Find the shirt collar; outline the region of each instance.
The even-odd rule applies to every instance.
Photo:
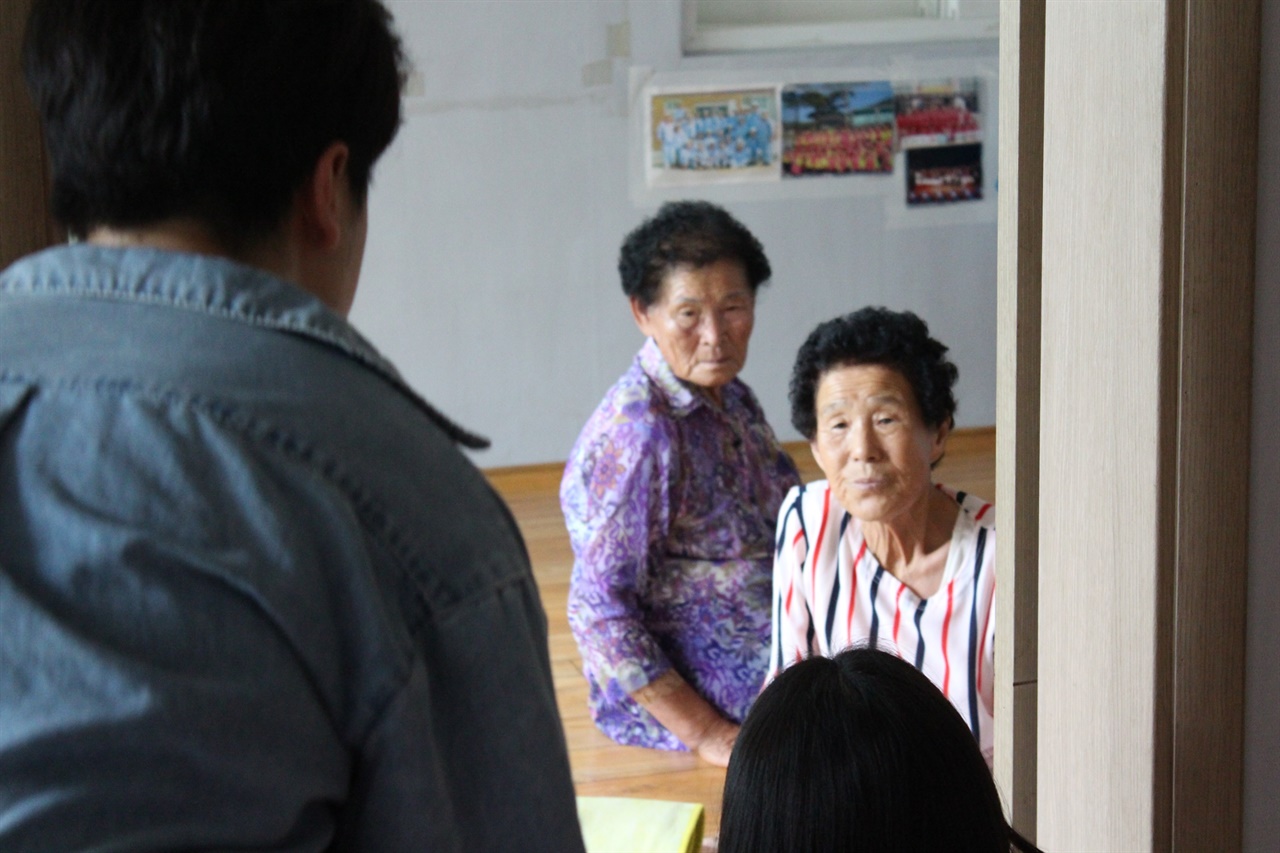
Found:
[[[85,244],[55,247],[20,260],[0,277],[0,293],[35,295],[91,297],[111,301],[162,304],[268,328],[314,340],[364,364],[412,400],[456,442],[474,449],[489,447],[489,441],[453,423],[410,388],[397,371],[354,327],[305,290],[262,270],[224,258],[146,248],[111,248]]]
[[[703,407],[718,409],[704,391],[678,378],[669,366],[653,338],[648,338],[637,356],[637,360],[642,370],[657,387],[666,399],[673,413],[679,416],[685,416]],[[737,378],[721,387],[722,402],[725,410],[736,408],[743,394],[743,385]]]

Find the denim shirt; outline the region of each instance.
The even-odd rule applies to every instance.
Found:
[[[581,850],[569,766],[551,680],[544,614],[519,533],[505,507],[454,443],[479,443],[421,401],[354,329],[298,287],[224,259],[152,250],[67,246],[30,256],[0,274],[0,850],[25,851],[228,849],[296,851]]]

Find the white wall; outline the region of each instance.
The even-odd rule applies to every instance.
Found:
[[[1247,614],[1244,821],[1244,846],[1246,850],[1274,850],[1280,838],[1280,765],[1275,758],[1280,752],[1280,175],[1274,165],[1280,160],[1280,58],[1271,47],[1280,37],[1280,3],[1262,2],[1258,208],[1253,367],[1249,582]]]
[[[492,438],[494,447],[473,457],[482,468],[563,460],[601,395],[626,367],[642,340],[632,322],[617,281],[616,252],[624,235],[657,207],[633,203],[629,185],[628,78],[631,64],[668,72],[704,68],[815,68],[906,69],[954,61],[960,74],[980,61],[996,67],[995,44],[865,48],[748,58],[681,59],[679,0],[389,0],[421,78],[421,87],[408,98],[406,126],[376,172],[370,199],[370,233],[361,288],[351,319],[397,365],[416,389],[459,422]],[[764,243],[776,273],[760,299],[750,356],[744,375],[783,440],[797,438],[787,417],[786,382],[796,349],[815,323],[866,304],[915,309],[950,348],[961,372],[958,421],[962,427],[995,421],[995,223],[891,228],[880,196],[764,200],[705,191],[701,196],[725,203]],[[995,146],[995,84],[986,90],[986,145]],[[628,36],[630,58],[610,56],[609,30]],[[995,168],[988,170],[986,193],[994,197]]]

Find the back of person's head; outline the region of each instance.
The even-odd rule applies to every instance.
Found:
[[[401,47],[384,6],[374,0],[35,0],[26,32],[23,69],[42,119],[53,170],[52,212],[73,234],[83,236],[96,227],[135,228],[175,218],[195,218],[228,247],[243,247],[275,233],[321,155],[334,141],[349,146],[347,168],[354,200],[363,205],[373,165],[392,140],[401,122],[400,95],[406,69]]]
[[[772,853],[822,853],[828,851],[937,850],[1010,851],[1011,836],[994,783],[971,732],[945,696],[920,671],[891,654],[870,648],[855,648],[829,658],[813,657],[784,670],[762,693],[745,720],[733,750],[726,777],[719,846],[721,853],[768,850]]]

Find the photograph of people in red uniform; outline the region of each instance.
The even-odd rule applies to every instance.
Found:
[[[912,205],[976,200],[982,198],[982,144],[969,144],[915,149],[907,151],[907,204]]]
[[[976,79],[918,82],[896,85],[896,126],[901,150],[942,145],[974,143],[982,140],[982,134],[979,113],[978,85]]]
[[[788,85],[782,89],[783,144],[782,167],[784,177],[892,172],[894,143],[894,91],[887,81],[873,82]]]

